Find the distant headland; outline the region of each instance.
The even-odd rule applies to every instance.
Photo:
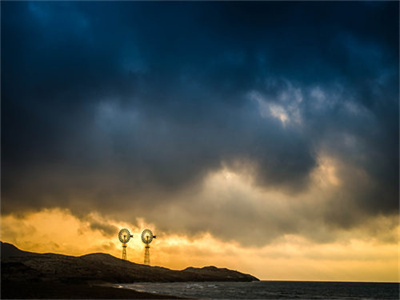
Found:
[[[236,271],[212,266],[200,268],[189,267],[183,270],[173,270],[166,268],[138,264],[117,258],[108,254],[100,253],[89,254],[77,257],[51,253],[42,254],[23,251],[11,244],[1,242],[2,296],[16,297],[21,296],[31,297],[28,295],[21,295],[21,289],[18,290],[18,283],[33,283],[37,287],[45,284],[47,289],[52,286],[58,286],[59,292],[65,288],[67,293],[56,298],[70,297],[74,298],[73,289],[80,285],[108,283],[160,282],[191,282],[214,281],[259,281],[256,277]],[[105,294],[108,298],[125,298],[129,297],[139,298],[133,295],[122,295],[118,297],[117,289],[113,288]],[[93,294],[87,295],[78,292],[75,297],[84,298],[100,298]],[[44,298],[48,297],[55,298],[50,294],[46,294],[41,297],[40,290],[31,298]],[[155,295],[142,295],[138,297],[147,298]],[[72,286],[66,289],[65,285]],[[157,298],[163,297],[157,294]],[[32,286],[31,291],[36,289]]]

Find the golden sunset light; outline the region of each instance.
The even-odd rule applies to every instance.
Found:
[[[286,235],[263,247],[245,247],[235,242],[224,242],[215,238],[209,233],[200,234],[194,237],[182,235],[167,234],[153,230],[161,237],[152,243],[152,264],[159,265],[174,269],[183,269],[189,266],[201,267],[207,265],[212,261],[217,265],[240,270],[256,275],[265,280],[295,280],[299,278],[303,280],[343,281],[366,281],[399,282],[399,250],[396,238],[400,232],[398,227],[391,231],[380,228],[386,240],[381,241],[368,237],[368,233],[357,230],[353,232],[342,232],[337,241],[322,244],[314,243],[300,236]],[[68,210],[51,209],[16,217],[12,215],[2,218],[2,241],[14,244],[24,250],[44,253],[53,252],[76,256],[99,252],[107,253],[120,258],[122,249],[116,234],[111,235],[100,228],[93,228],[88,221],[80,220],[72,215]],[[102,220],[97,216],[91,216],[90,220],[96,219],[100,224],[107,224],[116,228],[130,228],[134,236],[128,244],[127,255],[130,262],[143,263],[144,246],[140,240],[140,229],[129,223],[118,223],[111,220]],[[389,226],[396,223],[397,219],[380,220],[374,220],[374,226],[383,222]],[[141,228],[153,227],[139,219]]]
[[[1,6],[1,106],[2,110],[1,205],[1,298],[150,299],[159,298],[224,299],[398,299],[400,280],[399,149],[399,2],[390,1],[2,1]]]

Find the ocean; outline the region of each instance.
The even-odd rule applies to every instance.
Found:
[[[146,292],[171,295],[202,299],[399,299],[399,283],[372,283],[350,282],[309,282],[287,281],[261,281],[257,282],[218,282],[168,283],[149,283],[119,284],[118,287],[132,289],[141,292]]]

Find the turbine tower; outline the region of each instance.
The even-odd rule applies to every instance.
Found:
[[[123,249],[122,252],[122,259],[125,260],[127,259],[126,250],[127,244],[129,241],[133,236],[134,235],[131,235],[128,229],[124,228],[120,230],[118,235],[119,239],[122,244]]]
[[[154,236],[151,230],[147,229],[146,229],[142,232],[141,237],[142,241],[146,246],[145,245],[144,263],[146,265],[150,265],[150,250],[149,252],[150,246],[148,245],[152,242],[153,238],[156,238],[155,234]]]

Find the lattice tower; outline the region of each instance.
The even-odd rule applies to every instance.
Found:
[[[148,245],[145,246],[144,260],[144,264],[146,265],[150,265],[150,250],[149,252],[150,246]]]
[[[124,260],[128,259],[127,258],[126,250],[127,244],[123,244],[122,247],[123,247],[122,254],[122,259]]]
[[[119,239],[122,244],[123,249],[122,252],[122,259],[125,260],[126,260],[127,256],[126,252],[127,244],[129,241],[133,236],[134,235],[131,235],[128,229],[124,228],[119,231],[118,236]]]

